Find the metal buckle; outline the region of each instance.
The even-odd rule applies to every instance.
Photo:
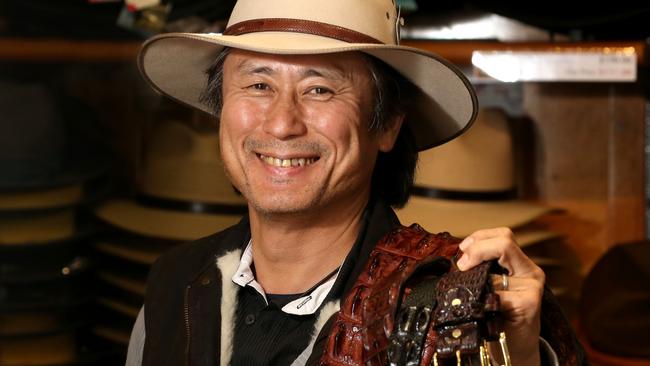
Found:
[[[504,362],[503,366],[512,366],[509,351],[507,345],[505,332],[500,332],[499,337],[499,343]],[[492,366],[488,345],[486,341],[484,341],[482,346],[479,347],[480,352],[479,357],[481,366]],[[460,350],[457,350],[455,354],[456,354],[456,365],[461,366],[462,359],[461,355]],[[433,362],[433,366],[439,366],[438,357],[437,351],[433,356],[432,360]]]

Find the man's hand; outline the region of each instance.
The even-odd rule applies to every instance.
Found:
[[[508,340],[508,345],[513,365],[540,365],[539,343],[541,302],[544,288],[545,276],[544,272],[522,252],[515,240],[513,232],[508,228],[497,228],[476,231],[469,236],[460,244],[460,248],[464,253],[457,263],[459,269],[466,270],[473,267],[482,262],[498,258],[498,263],[508,271],[508,287],[504,290],[501,276],[494,276],[494,288],[500,297],[505,329]]]

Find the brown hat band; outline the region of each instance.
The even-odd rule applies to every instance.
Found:
[[[431,188],[420,186],[413,186],[410,193],[417,196],[438,199],[473,201],[505,201],[515,199],[517,196],[517,189],[513,188],[505,190],[487,191],[466,191]]]
[[[384,44],[375,38],[353,30],[338,26],[320,22],[300,19],[282,18],[265,18],[263,19],[254,19],[241,22],[232,25],[226,28],[223,33],[225,35],[241,35],[246,33],[279,31],[280,32],[292,32],[309,34],[331,38],[350,43],[361,43]]]

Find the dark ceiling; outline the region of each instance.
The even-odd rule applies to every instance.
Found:
[[[418,14],[435,14],[442,17],[447,13],[456,13],[467,10],[492,12],[528,23],[550,31],[570,34],[572,38],[579,40],[634,40],[650,38],[650,5],[646,2],[606,2],[602,5],[596,5],[567,7],[568,1],[555,3],[547,1],[510,3],[459,1],[452,4],[430,0],[417,0],[419,9]],[[142,36],[130,31],[116,26],[116,19],[123,5],[122,1],[90,4],[88,0],[22,0],[20,1],[0,1],[0,35],[48,37],[95,38],[137,38]],[[193,15],[197,15],[208,21],[213,21],[226,18],[235,0],[168,0],[173,6],[169,18],[175,20]]]

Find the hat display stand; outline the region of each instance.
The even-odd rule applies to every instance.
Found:
[[[473,125],[466,133],[443,145],[420,153],[414,188],[410,200],[404,208],[396,211],[403,224],[418,223],[431,232],[449,232],[456,237],[465,237],[478,230],[499,227],[508,227],[513,230],[515,238],[525,253],[547,273],[547,285],[556,292],[568,314],[575,314],[580,279],[577,264],[567,260],[567,246],[562,235],[537,224],[535,220],[554,211],[554,209],[537,203],[518,198],[514,152],[514,137],[506,114],[500,108],[481,108]]]
[[[144,300],[145,282],[150,267],[159,255],[175,246],[215,233],[238,222],[247,211],[245,201],[234,189],[226,177],[219,156],[218,133],[214,127],[200,129],[182,121],[158,121],[143,142],[144,151],[139,172],[134,183],[136,192],[131,197],[111,199],[96,207],[93,213],[110,228],[93,242],[93,259],[96,266],[97,289],[96,301],[99,308],[96,325],[92,328],[94,333],[126,351],[126,341]]]
[[[101,352],[88,350],[81,334],[89,328],[92,285],[90,274],[91,264],[88,258],[89,241],[97,232],[96,220],[89,214],[88,207],[102,199],[110,186],[105,174],[108,169],[109,155],[102,145],[93,139],[99,131],[86,107],[77,101],[61,95],[45,84],[0,80],[0,106],[3,111],[3,121],[0,125],[0,245],[0,365],[70,365],[95,364]]]

